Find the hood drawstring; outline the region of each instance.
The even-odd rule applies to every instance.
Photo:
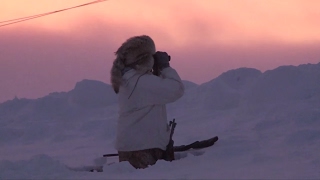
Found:
[[[128,98],[129,99],[133,93],[135,89],[140,78],[141,77],[149,72],[148,70],[147,72],[146,72],[139,76],[132,91]]]

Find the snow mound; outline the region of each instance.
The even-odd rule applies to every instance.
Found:
[[[104,107],[113,104],[117,102],[117,98],[111,86],[99,81],[91,80],[84,80],[82,81],[77,83],[75,87],[70,93],[70,97],[72,102],[81,106],[95,108],[100,107]]]
[[[183,85],[184,83],[185,90],[187,90],[198,87],[199,85],[190,81],[184,80],[183,81]]]
[[[222,84],[223,83],[229,88],[237,90],[241,90],[252,83],[262,74],[259,70],[251,68],[238,68],[240,69],[231,70],[226,72],[222,74],[214,80],[212,81],[215,81],[220,80]],[[210,83],[211,82],[207,83],[210,84]]]
[[[79,135],[76,131],[80,131],[83,136],[91,135],[96,135],[101,138],[104,136],[108,136],[114,133],[114,129],[115,123],[114,119],[117,114],[117,106],[109,106],[115,104],[117,100],[111,86],[98,81],[88,80],[84,80],[78,83],[77,83],[74,89],[68,92],[52,93],[44,97],[32,100],[16,98],[10,101],[0,104],[0,145],[3,145],[7,143],[11,144],[16,142],[25,143],[30,143],[49,139],[54,142],[58,142],[65,141]]]
[[[261,103],[270,103],[288,101],[304,100],[312,98],[320,95],[320,66],[309,66],[299,66],[298,67],[292,66],[284,66],[277,68],[273,70],[267,71],[259,78],[251,89],[245,97],[249,102],[254,104]]]
[[[185,107],[190,107],[195,105],[193,104],[197,104],[197,107],[203,109],[211,111],[233,109],[239,106],[239,105],[243,92],[249,88],[262,73],[258,70],[250,68],[239,68],[241,69],[231,70],[224,73],[218,77],[191,90],[185,94],[183,98],[178,102]]]
[[[66,166],[51,157],[44,154],[40,154],[33,157],[29,160],[22,160],[14,162],[10,161],[0,161],[0,179],[49,179],[55,178],[53,179],[65,178],[69,176],[70,175],[70,171],[66,168]]]
[[[209,82],[197,86],[184,80],[187,92],[180,100],[167,106],[168,112],[168,119],[176,118],[177,125],[174,136],[175,145],[188,144],[197,140],[202,140],[215,136],[219,136],[219,141],[211,148],[205,149],[203,153],[191,155],[181,155],[177,161],[169,162],[160,161],[150,168],[143,170],[135,170],[126,162],[105,166],[103,173],[87,173],[70,171],[60,162],[70,165],[85,167],[92,165],[92,160],[100,157],[106,153],[116,153],[112,141],[116,133],[117,105],[111,87],[101,82],[86,80],[78,83],[73,91],[62,93],[52,93],[45,97],[34,100],[16,99],[0,104],[0,152],[2,159],[7,158],[11,161],[0,161],[0,179],[46,179],[50,178],[63,179],[117,179],[152,179],[156,178],[193,179],[288,179],[296,178],[301,179],[313,178],[318,180],[320,176],[319,168],[320,164],[319,152],[320,136],[320,63],[315,65],[309,64],[297,66],[284,66],[262,73],[257,70],[249,68],[242,68],[228,71]],[[24,161],[25,157],[33,157],[29,160]],[[105,97],[100,101],[101,93]],[[103,161],[95,162],[103,165]],[[58,158],[59,162],[52,157]]]

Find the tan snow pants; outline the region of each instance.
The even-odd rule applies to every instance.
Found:
[[[152,149],[141,150],[135,151],[120,151],[118,152],[119,156],[119,162],[124,161],[128,161],[131,165],[137,169],[142,169],[146,168],[150,165],[154,165],[158,159],[163,159],[165,152],[164,150],[158,148],[154,148]]]

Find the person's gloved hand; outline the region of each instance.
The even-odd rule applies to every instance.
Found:
[[[169,60],[170,62],[170,56],[165,52],[158,51],[153,55],[154,59],[154,64],[158,67],[160,71],[164,69],[165,68],[170,67]]]

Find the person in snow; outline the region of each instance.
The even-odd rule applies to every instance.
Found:
[[[168,145],[170,137],[170,128],[167,122],[166,104],[174,102],[184,95],[184,86],[176,70],[171,67],[169,63],[170,57],[166,52],[156,52],[155,42],[148,35],[141,35],[132,37],[125,41],[118,49],[115,53],[116,58],[111,69],[111,84],[116,94],[118,94],[119,110],[119,116],[117,124],[117,132],[116,136],[115,147],[119,155],[119,161],[128,161],[134,168],[145,168],[156,163],[157,160],[162,159],[166,160],[166,146]],[[155,58],[158,67],[161,74],[158,77],[151,72],[155,62]]]

